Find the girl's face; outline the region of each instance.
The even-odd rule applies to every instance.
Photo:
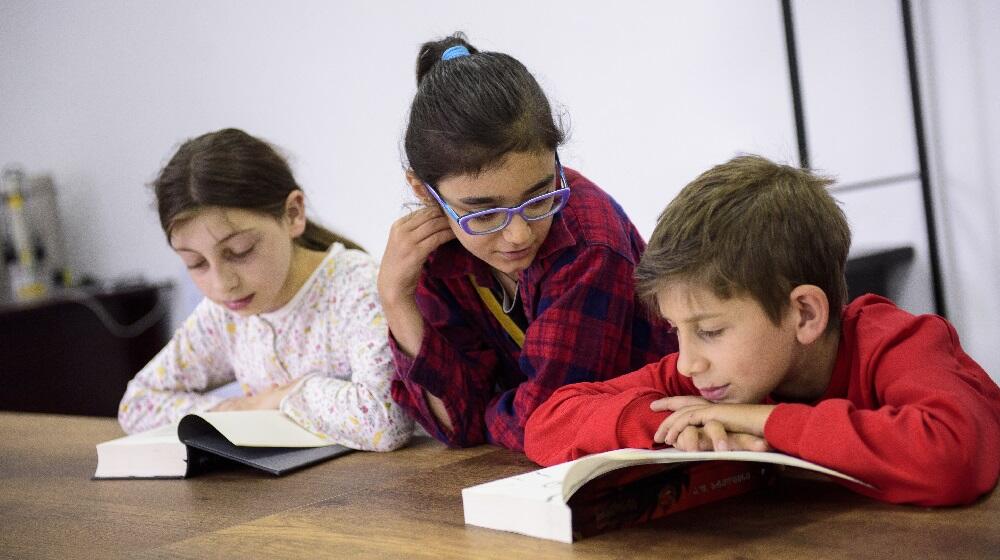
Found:
[[[184,262],[193,281],[205,297],[239,315],[246,316],[277,310],[290,301],[305,280],[294,269],[297,254],[303,251],[293,244],[293,239],[302,233],[305,227],[304,204],[300,191],[290,194],[285,216],[279,219],[261,213],[240,209],[214,207],[204,208],[182,217],[172,230],[170,245]]]
[[[439,196],[461,216],[472,212],[501,207],[514,208],[531,198],[551,191],[559,187],[554,151],[510,153],[496,166],[476,175],[453,176],[443,179],[436,186]],[[465,249],[498,271],[515,278],[532,263],[551,226],[552,217],[536,221],[527,221],[515,214],[505,229],[485,235],[471,235],[464,231],[455,220],[449,219],[451,229]],[[424,199],[437,206],[419,181],[414,190]]]

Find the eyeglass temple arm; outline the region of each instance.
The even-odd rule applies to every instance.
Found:
[[[457,222],[460,218],[454,210],[445,202],[440,197],[433,188],[427,182],[423,182],[425,187],[436,201],[437,201],[444,211]]]

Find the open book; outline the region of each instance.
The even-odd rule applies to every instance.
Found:
[[[188,414],[175,424],[97,444],[98,463],[94,478],[185,478],[209,469],[215,463],[236,461],[278,476],[354,450],[334,444],[304,429],[278,410],[252,410],[246,411],[208,412]]]
[[[743,493],[766,484],[772,479],[775,464],[804,469],[861,484],[865,483],[841,473],[801,459],[775,452],[728,451],[724,452],[687,452],[669,448],[660,450],[622,449],[587,456],[561,464],[463,489],[462,494],[465,520],[467,524],[569,543],[574,539],[611,529],[633,525],[701,504]]]

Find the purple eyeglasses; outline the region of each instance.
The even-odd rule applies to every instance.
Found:
[[[563,169],[556,152],[556,165],[561,183],[561,187],[551,192],[531,198],[514,208],[496,208],[478,211],[461,216],[437,194],[434,188],[429,183],[423,182],[425,187],[448,215],[458,222],[459,226],[467,233],[471,235],[484,235],[494,233],[508,226],[514,214],[520,215],[525,221],[537,221],[550,217],[564,208],[570,195],[570,191]]]

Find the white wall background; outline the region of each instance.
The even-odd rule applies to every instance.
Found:
[[[916,11],[924,73],[922,79],[927,102],[931,175],[941,213],[938,220],[943,239],[942,259],[945,270],[945,289],[950,319],[955,323],[966,349],[996,379],[1000,378],[1000,235],[1000,64],[996,61],[1000,48],[1000,3],[993,0],[965,0],[957,2],[920,2]]]
[[[314,216],[381,255],[390,225],[407,199],[399,144],[415,86],[414,61],[419,43],[461,29],[481,49],[509,52],[531,68],[572,128],[562,154],[563,162],[584,172],[618,199],[647,237],[661,208],[697,173],[742,151],[794,163],[798,162],[779,0],[671,2],[528,2],[479,3],[440,0],[417,2],[134,1],[0,0],[0,165],[17,161],[32,173],[52,173],[57,181],[71,267],[107,279],[134,276],[181,281],[183,269],[163,240],[146,186],[181,140],[221,127],[237,126],[283,147],[308,195]],[[972,355],[998,376],[1000,365],[993,343],[1000,333],[997,281],[1000,265],[996,250],[998,210],[995,197],[1000,126],[996,109],[998,70],[989,65],[997,46],[997,5],[987,0],[918,4],[922,35],[934,105],[935,183],[942,191],[950,310]],[[843,3],[826,0],[794,3],[812,164],[850,183],[917,171],[898,4],[893,0]],[[918,180],[842,195],[860,249],[913,243],[918,257],[902,279],[901,305],[919,313],[932,310],[932,304]],[[953,223],[979,223],[964,239]]]

